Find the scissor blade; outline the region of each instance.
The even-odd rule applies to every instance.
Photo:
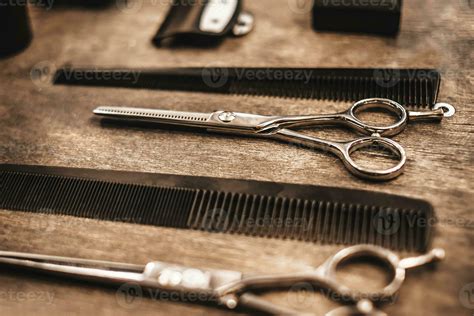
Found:
[[[95,109],[93,113],[97,115],[118,119],[151,122],[155,123],[176,125],[198,127],[206,127],[212,124],[213,120],[212,118],[214,113],[209,113],[187,112],[152,109],[122,107],[106,106],[102,106]]]
[[[27,269],[32,271],[55,274],[73,277],[77,279],[83,279],[99,281],[103,282],[121,284],[125,282],[139,282],[143,277],[144,266],[102,261],[86,260],[74,258],[38,255],[34,254],[11,252],[6,252],[0,251],[0,264],[6,265],[17,268]]]
[[[216,132],[243,134],[256,134],[259,132],[257,127],[264,122],[277,118],[276,116],[265,116],[253,114],[225,111],[218,111],[210,113],[187,112],[149,109],[138,108],[102,106],[97,108],[93,112],[94,114],[115,119],[135,121],[141,121],[162,124],[204,128],[209,131]]]

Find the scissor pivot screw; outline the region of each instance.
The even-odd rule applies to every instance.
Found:
[[[232,112],[228,112],[226,111],[221,113],[218,118],[223,122],[228,123],[232,122],[236,117],[236,115]]]

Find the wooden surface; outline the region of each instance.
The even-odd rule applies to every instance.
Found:
[[[166,1],[142,1],[143,6],[135,12],[118,10],[114,5],[106,9],[66,9],[48,10],[32,8],[31,12],[34,35],[32,45],[20,55],[0,61],[0,162],[140,171],[301,183],[368,189],[426,199],[434,205],[439,221],[433,246],[446,248],[448,258],[433,269],[422,269],[409,273],[397,302],[384,308],[390,315],[472,315],[474,310],[466,307],[464,287],[474,281],[473,154],[472,140],[474,113],[473,108],[473,13],[468,1],[404,1],[402,31],[397,39],[355,35],[316,33],[311,30],[309,14],[291,12],[286,0],[247,1],[246,7],[256,15],[256,29],[248,37],[228,40],[216,49],[157,49],[149,43],[166,12]],[[209,95],[198,93],[50,86],[44,82],[30,79],[30,70],[48,65],[61,65],[68,62],[79,65],[121,66],[126,67],[203,66],[390,67],[431,67],[440,69],[443,74],[440,100],[455,105],[458,111],[455,117],[440,124],[412,125],[395,139],[405,147],[409,158],[405,174],[390,183],[372,183],[361,181],[348,174],[336,158],[320,153],[262,140],[157,130],[104,128],[92,118],[91,111],[95,106],[104,104],[159,107],[172,109],[208,111],[221,108],[258,113],[295,114],[344,109],[348,104],[327,105],[328,102],[291,100],[254,97]],[[155,259],[200,267],[234,269],[250,273],[296,271],[318,264],[342,247],[335,245],[316,245],[302,242],[276,240],[159,228],[72,218],[44,216],[0,211],[0,249],[5,250],[141,263]],[[0,276],[0,315],[32,314],[117,315],[141,314],[146,315],[185,314],[219,315],[227,312],[208,306],[144,299],[123,305],[115,290],[58,280],[2,269]],[[337,305],[320,295],[300,298],[284,292],[268,297],[274,302],[323,314]],[[353,267],[350,282],[365,284],[361,275],[380,277],[380,271],[363,267]],[[347,139],[352,133],[329,131],[318,135]]]

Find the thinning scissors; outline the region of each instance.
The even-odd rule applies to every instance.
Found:
[[[153,290],[188,294],[220,305],[230,310],[240,307],[249,308],[257,311],[274,314],[299,314],[303,313],[292,309],[272,304],[251,293],[255,290],[274,290],[291,287],[302,283],[328,290],[332,293],[331,298],[344,305],[331,311],[327,315],[349,315],[354,314],[379,315],[384,314],[376,307],[393,299],[405,280],[406,269],[414,268],[443,259],[445,255],[444,250],[438,248],[420,256],[401,259],[394,253],[381,247],[370,245],[358,245],[343,249],[327,260],[319,267],[296,273],[291,273],[249,276],[237,271],[203,269],[199,269],[162,262],[151,262],[145,265],[139,265],[88,260],[13,252],[0,252],[0,264],[77,279],[122,286],[126,285]],[[385,264],[392,276],[392,281],[380,291],[371,293],[354,290],[341,283],[336,277],[336,270],[344,263],[360,257],[377,260]]]
[[[433,111],[419,112],[408,111],[400,104],[391,100],[374,98],[362,100],[352,105],[347,111],[331,114],[294,116],[267,116],[225,111],[218,111],[211,113],[186,112],[122,107],[99,107],[94,110],[95,114],[116,119],[152,122],[161,124],[185,126],[203,128],[210,132],[226,133],[271,138],[330,152],[339,157],[350,172],[359,177],[374,180],[390,180],[400,175],[403,171],[406,161],[406,154],[402,146],[387,137],[395,136],[403,131],[409,121],[428,120],[440,120],[454,114],[454,108],[447,104],[437,104]],[[339,142],[326,140],[299,133],[290,129],[314,126],[323,124],[340,125],[347,126],[361,133],[369,136],[360,138],[347,142]],[[398,159],[398,164],[392,167],[381,170],[361,166],[354,161],[351,156],[355,151],[368,147],[388,151],[394,154]],[[369,124],[362,121],[356,116],[359,112],[371,108],[379,108],[388,110],[398,116],[398,121],[388,126],[378,126]],[[444,109],[449,109],[446,113]]]

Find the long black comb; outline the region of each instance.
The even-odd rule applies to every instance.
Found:
[[[437,100],[441,77],[439,72],[434,69],[394,69],[374,68],[370,69],[356,68],[201,68],[167,68],[151,70],[141,69],[121,69],[77,68],[65,67],[58,70],[54,77],[54,84],[90,86],[118,87],[149,89],[192,91],[265,96],[341,101],[356,101],[367,98],[389,98],[409,108],[432,108]]]
[[[207,231],[219,233],[233,233],[264,237],[296,239],[313,242],[347,244],[369,243],[395,249],[423,252],[429,247],[431,235],[431,227],[434,217],[432,206],[424,201],[394,195],[365,191],[326,187],[172,175],[34,166],[0,165],[0,209],[49,214],[66,215],[103,220]]]

